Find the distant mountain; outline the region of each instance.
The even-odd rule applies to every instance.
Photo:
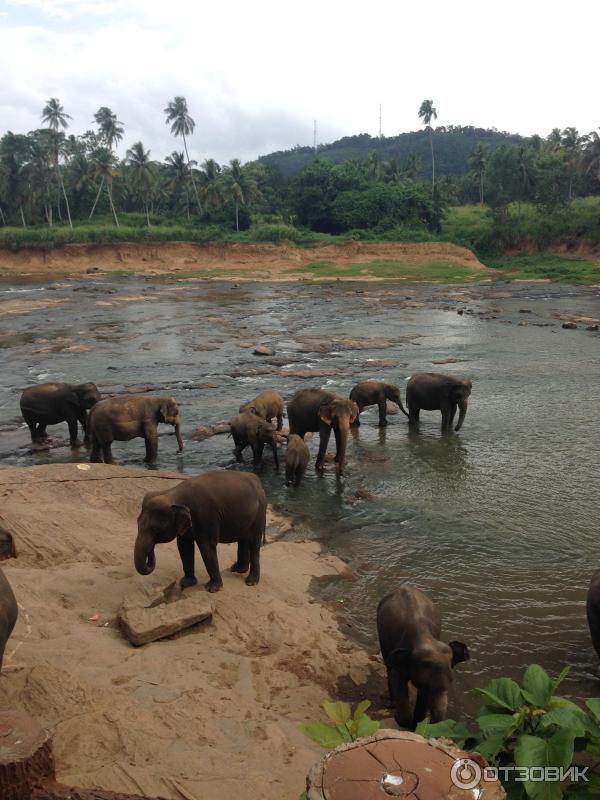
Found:
[[[400,163],[414,154],[422,163],[422,174],[427,175],[430,169],[430,148],[428,132],[421,130],[413,132],[402,133],[395,137],[373,137],[367,134],[345,137],[332,143],[318,146],[318,155],[338,164],[351,159],[364,160],[374,151],[385,161],[395,157]],[[491,151],[501,144],[519,144],[525,142],[525,137],[491,129],[452,126],[436,128],[434,134],[434,144],[437,175],[460,174],[468,170],[467,159],[474,146],[480,141],[486,143]],[[265,166],[278,166],[284,176],[294,176],[315,158],[314,148],[297,146],[291,150],[274,152],[258,158]]]

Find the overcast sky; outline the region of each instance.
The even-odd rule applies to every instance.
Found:
[[[584,133],[600,126],[598,97],[600,0],[505,0],[501,3],[484,0],[297,0],[87,0],[0,0],[0,131],[26,132],[39,126],[40,111],[48,97],[57,96],[73,119],[69,130],[78,134],[93,126],[93,113],[103,104],[114,110],[125,126],[124,149],[140,138],[158,160],[182,145],[171,138],[162,111],[173,96],[184,95],[197,127],[189,144],[191,156],[201,161],[210,156],[221,162],[237,157],[247,160],[274,150],[313,143],[313,120],[317,118],[320,143],[361,132],[377,134],[380,102],[383,109],[383,134],[390,135],[419,128],[417,109],[424,98],[434,99],[440,125],[469,124],[527,134],[573,125]]]

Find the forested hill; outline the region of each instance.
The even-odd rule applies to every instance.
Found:
[[[373,137],[367,134],[345,137],[332,143],[318,146],[318,155],[338,164],[351,159],[364,160],[375,151],[382,160],[396,159],[400,163],[414,157],[420,162],[418,171],[424,174],[430,171],[430,149],[428,132],[423,130],[399,134],[395,137]],[[477,142],[485,142],[492,151],[501,144],[521,144],[525,138],[519,135],[468,126],[437,127],[434,132],[434,143],[437,174],[461,174],[468,171],[468,157]],[[265,165],[278,167],[284,176],[297,175],[315,157],[314,148],[297,146],[291,150],[274,152],[258,159]]]

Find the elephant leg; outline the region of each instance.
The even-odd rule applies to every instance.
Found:
[[[204,564],[210,579],[205,585],[206,590],[212,593],[220,590],[223,585],[218,562],[216,541],[218,541],[218,536],[214,538],[214,544],[212,541],[212,536],[210,541],[203,537],[199,541],[199,547]]]
[[[253,464],[255,468],[259,466],[261,462],[264,448],[264,443],[257,443],[252,445],[253,457]]]
[[[111,448],[111,442],[104,444],[103,443],[102,448],[103,460],[105,464],[114,464],[113,460]]]
[[[457,409],[457,405],[456,403],[452,403],[450,411],[449,422],[449,429],[453,428],[452,427],[455,416]]]
[[[149,465],[153,465],[157,462],[158,441],[158,437],[156,433],[152,433],[144,437],[146,453],[145,462]]]
[[[248,541],[250,558],[250,572],[246,579],[246,584],[250,586],[258,584],[260,577],[260,560],[261,534],[255,538]]]
[[[195,576],[194,557],[194,539],[190,536],[177,536],[177,545],[184,572],[184,577],[180,580],[180,585],[183,589],[194,585],[198,582]]]
[[[336,464],[339,462],[339,455],[341,444],[340,431],[336,428],[334,428],[334,436],[336,444],[336,452],[334,460]]]
[[[396,670],[392,669],[389,674],[390,678],[391,691],[393,698],[395,709],[394,717],[398,725],[403,728],[410,728],[412,723],[412,719],[409,696],[408,685],[408,679]]]
[[[409,405],[409,425],[417,426],[419,424],[419,420],[420,408],[416,406]]]
[[[30,417],[23,414],[24,419],[29,429],[32,443],[35,444],[37,443],[38,437],[37,429],[38,427],[35,420]]]
[[[386,416],[387,412],[387,401],[385,397],[378,399],[379,421],[379,427],[384,427],[388,425]]]
[[[247,540],[239,540],[238,545],[237,558],[236,562],[232,566],[230,571],[243,574],[248,573],[250,556],[249,548]]]
[[[87,415],[85,409],[80,409],[77,414],[78,420],[81,426],[84,436],[84,444],[89,444],[90,439],[88,431],[87,420]]]
[[[277,415],[277,430],[281,432],[283,425],[283,413],[282,415],[281,413]]]
[[[315,466],[317,470],[322,470],[325,456],[331,432],[331,428],[328,426],[321,426],[320,431],[320,443]]]
[[[271,446],[272,448],[273,456],[276,470],[279,471],[279,462],[276,442],[272,442]]]
[[[441,404],[441,411],[442,417],[441,430],[444,431],[448,430],[450,420],[451,408],[449,403],[445,402]]]
[[[74,448],[80,446],[80,442],[77,440],[78,426],[78,422],[77,417],[69,417],[67,420],[69,431],[70,446]]]
[[[41,442],[48,441],[47,429],[46,424],[38,423],[36,432],[38,440]]]
[[[412,730],[416,728],[417,724],[426,718],[428,711],[428,695],[426,691],[420,688],[417,693],[417,697],[414,712],[412,723]]]
[[[352,424],[353,427],[359,427],[360,425],[360,415],[364,409],[364,407],[359,403],[357,403],[358,409],[358,413],[355,420]]]
[[[233,452],[237,462],[242,462],[242,454],[247,444],[243,442],[237,437],[233,434],[234,444],[235,446]]]
[[[102,461],[100,444],[94,436],[92,439],[92,445],[90,457],[90,461],[93,463],[101,463]]]

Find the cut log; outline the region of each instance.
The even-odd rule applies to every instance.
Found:
[[[0,799],[5,800],[28,800],[33,788],[45,780],[55,780],[55,771],[51,739],[48,733],[32,717],[21,711],[3,709],[0,713]]]

